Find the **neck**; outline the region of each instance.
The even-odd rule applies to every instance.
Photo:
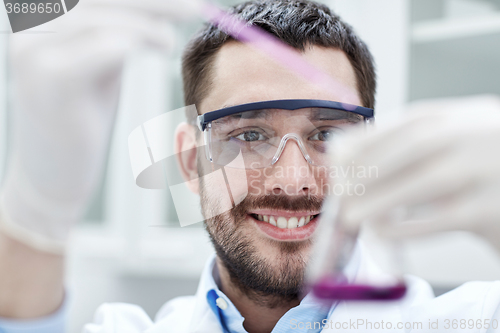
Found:
[[[218,257],[216,263],[220,276],[221,290],[232,302],[244,318],[244,327],[246,331],[254,333],[270,333],[279,320],[286,312],[300,303],[299,299],[288,301],[279,302],[274,296],[262,296],[255,293],[251,295],[244,291],[236,284],[231,279],[229,273]]]

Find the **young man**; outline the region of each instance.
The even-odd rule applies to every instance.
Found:
[[[247,165],[246,173],[227,167],[233,197],[246,196],[234,209],[206,220],[206,226],[218,255],[214,269],[219,282],[218,295],[228,303],[231,318],[220,317],[223,326],[236,328],[245,317],[243,325],[248,332],[270,332],[287,311],[295,307],[295,317],[312,310],[300,310],[300,290],[311,249],[311,237],[318,220],[326,186],[330,183],[327,173],[305,159],[297,141],[288,140],[276,164],[264,163],[264,157],[254,160],[244,152],[244,147],[256,142],[263,146],[270,133],[280,138],[289,133],[307,133],[303,139],[305,146],[326,144],[326,135],[335,130],[361,121],[362,117],[353,113],[352,119],[347,118],[318,122],[308,119],[307,113],[313,106],[295,110],[281,110],[277,106],[265,115],[260,114],[267,126],[255,124],[248,112],[219,118],[212,123],[211,134],[214,141],[226,142],[222,136],[231,131],[231,140],[240,140],[239,146],[245,158],[263,163],[258,169]],[[196,104],[199,114],[250,103],[283,100],[327,100],[374,108],[375,72],[372,58],[366,46],[341,19],[331,13],[327,7],[313,2],[295,1],[268,1],[264,2],[248,2],[237,6],[232,10],[246,21],[266,29],[286,43],[301,51],[307,60],[354,92],[352,99],[346,100],[336,91],[324,91],[304,80],[259,52],[231,38],[213,26],[207,26],[192,39],[184,53],[183,72],[186,105]],[[203,154],[179,154],[181,167],[187,179],[195,179],[218,163],[216,156],[211,164]],[[206,184],[201,177],[199,183],[192,183],[191,189],[200,195],[204,216],[211,216],[210,211],[219,201],[225,185]],[[179,127],[176,138],[178,151],[184,151],[196,146],[197,137],[192,126],[185,124]],[[327,314],[318,310],[310,319],[325,319]],[[293,224],[284,229],[277,225],[279,218]],[[302,219],[310,223],[296,227],[293,223]],[[282,329],[288,328],[292,317],[281,323]],[[220,143],[220,149],[231,150],[231,146]],[[246,177],[246,182],[237,176],[232,177],[231,172]],[[215,286],[211,277],[204,276],[211,284]],[[272,153],[266,152],[266,156],[274,156],[276,149]],[[317,132],[323,136],[315,138]]]
[[[429,285],[417,278],[407,277],[408,293],[401,301],[386,303],[336,303],[331,306],[323,306],[301,294],[305,268],[311,257],[311,236],[316,227],[322,202],[328,191],[329,178],[323,167],[329,164],[325,150],[326,140],[337,131],[363,122],[370,115],[366,109],[374,106],[375,80],[373,61],[366,47],[346,25],[326,7],[313,2],[280,0],[276,1],[251,1],[234,7],[232,11],[251,23],[262,27],[301,52],[306,59],[355,93],[348,98],[336,91],[322,90],[283,68],[262,54],[228,37],[213,26],[207,26],[190,41],[183,58],[183,74],[186,105],[195,104],[202,118],[191,119],[177,128],[175,145],[181,171],[186,180],[196,179],[220,166],[228,165],[240,152],[244,163],[225,170],[235,207],[221,214],[214,214],[227,190],[227,185],[200,180],[187,182],[190,189],[199,195],[207,229],[216,250],[216,256],[207,263],[196,295],[172,299],[160,310],[154,323],[138,306],[122,304],[105,304],[97,310],[95,323],[85,326],[84,332],[280,332],[307,330],[313,332],[333,330],[356,331],[387,330],[392,332],[412,329],[422,331],[435,329],[434,323],[446,324],[446,320],[474,319],[487,320],[498,317],[496,313],[500,291],[498,284],[471,284],[455,291],[453,295],[434,299]],[[39,278],[51,281],[51,305],[60,304],[62,296],[61,258],[40,258],[28,255],[32,261],[51,263],[56,276],[48,274]],[[380,273],[358,251],[351,277],[376,276]],[[195,153],[202,139],[195,128],[198,124],[211,144],[205,153]],[[41,312],[35,305],[29,313],[24,312],[22,317],[34,317]],[[18,248],[17,254],[27,250],[21,243],[8,248]]]
[[[470,285],[455,291],[452,297],[434,299],[430,286],[419,278],[407,277],[408,293],[401,301],[386,303],[336,303],[331,306],[323,306],[301,294],[306,266],[310,260],[312,240],[323,200],[330,191],[331,180],[324,167],[330,165],[325,150],[328,137],[344,129],[364,122],[363,108],[374,108],[375,78],[373,61],[366,46],[349,27],[324,6],[313,2],[296,0],[252,1],[235,6],[232,11],[248,22],[263,28],[301,52],[307,60],[354,92],[348,100],[337,91],[323,90],[290,72],[259,52],[231,38],[211,25],[206,26],[189,43],[183,57],[185,105],[196,105],[199,117],[188,116],[188,122],[177,127],[175,148],[181,171],[190,189],[199,194],[206,227],[217,254],[206,264],[196,295],[172,300],[161,309],[154,324],[140,310],[123,305],[107,305],[97,310],[101,321],[97,327],[107,332],[118,325],[135,325],[137,333],[146,327],[154,331],[197,332],[277,332],[300,331],[316,332],[334,330],[357,331],[383,330],[394,331],[435,329],[436,322],[470,317],[469,312],[489,323],[493,317],[500,294],[499,285]],[[355,278],[383,276],[364,256],[362,252],[358,252],[353,261]],[[225,184],[202,177],[225,165]],[[236,206],[222,213],[218,211],[229,189]],[[496,303],[483,307],[486,300],[486,288]],[[348,103],[362,108],[342,110]],[[105,322],[114,317],[124,322]],[[462,298],[467,299],[467,304],[453,301]],[[317,100],[328,101],[329,105],[319,105]],[[208,144],[206,151],[195,148]],[[244,161],[234,163],[238,155]],[[196,126],[204,132],[201,136]]]

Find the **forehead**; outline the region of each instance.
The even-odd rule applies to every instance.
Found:
[[[218,52],[215,57],[211,74],[212,80],[209,94],[198,107],[198,111],[203,113],[228,106],[268,100],[285,99],[322,99],[343,102],[358,105],[362,104],[357,93],[351,100],[339,100],[339,96],[334,91],[328,92],[315,86],[278,64],[273,60],[250,47],[234,40],[225,44]],[[357,92],[356,78],[353,68],[344,52],[338,49],[315,46],[305,48],[303,55],[306,59],[317,67],[349,88]]]

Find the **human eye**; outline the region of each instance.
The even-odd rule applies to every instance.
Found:
[[[263,141],[267,139],[263,134],[256,130],[247,130],[233,137],[241,141],[248,142]]]
[[[340,128],[330,127],[332,128],[320,129],[313,135],[309,138],[309,140],[314,141],[330,141],[336,135],[343,132]]]

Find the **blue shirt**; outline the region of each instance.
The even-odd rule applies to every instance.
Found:
[[[218,319],[224,333],[247,333],[243,326],[244,319],[238,310],[225,294],[219,289],[220,281],[214,256],[202,275],[202,281],[200,281],[200,287],[207,296],[207,301]],[[302,300],[299,305],[289,310],[277,323],[271,333],[283,333],[292,331],[297,332],[320,332],[322,328],[322,321],[326,319],[335,306],[329,307],[322,306],[313,300],[312,295],[308,294]]]

